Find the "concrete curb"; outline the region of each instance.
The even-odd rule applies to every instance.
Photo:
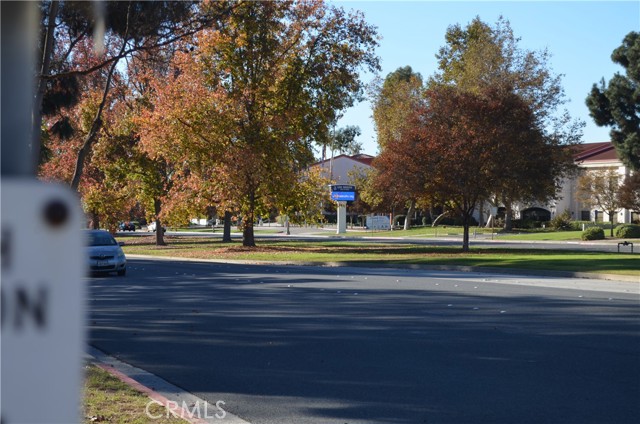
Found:
[[[209,404],[204,400],[168,382],[157,376],[139,368],[132,366],[104,353],[92,346],[88,346],[85,353],[89,361],[117,378],[126,384],[149,397],[151,403],[159,404],[166,408],[167,413],[171,413],[191,424],[251,424],[223,409],[225,404]]]
[[[404,264],[386,264],[366,262],[345,262],[339,261],[319,262],[297,261],[272,261],[238,260],[204,259],[146,255],[127,255],[128,258],[137,259],[151,259],[158,260],[215,263],[223,263],[257,265],[284,266],[306,266],[329,267],[358,267],[392,269],[404,269],[434,271],[449,271],[514,275],[568,278],[593,279],[628,282],[640,284],[640,276],[599,273],[594,273],[563,271],[537,270],[470,266],[438,265]]]

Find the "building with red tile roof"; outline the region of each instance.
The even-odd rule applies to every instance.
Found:
[[[592,208],[579,202],[576,197],[577,177],[565,181],[557,200],[545,205],[539,204],[525,204],[515,205],[514,218],[548,220],[568,210],[574,220],[610,222],[611,218],[605,213]],[[576,146],[574,158],[579,167],[586,171],[597,170],[615,169],[621,177],[621,182],[631,172],[619,159],[612,142],[599,142],[597,143],[587,143]],[[323,175],[336,184],[350,184],[349,173],[359,169],[364,169],[372,167],[374,157],[366,154],[350,155],[341,154],[333,158],[317,162],[313,166],[320,166],[323,170]],[[614,222],[627,223],[640,218],[629,210],[622,210],[613,218]],[[486,222],[488,217],[477,216],[478,222]],[[486,205],[482,210],[489,211],[490,207]],[[504,211],[504,207],[498,210]]]

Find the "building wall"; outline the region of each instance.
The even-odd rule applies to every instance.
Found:
[[[548,204],[518,205],[516,213],[529,207],[540,207],[551,212],[551,218],[568,210],[573,220],[585,220],[596,221],[596,208],[584,204],[577,199],[577,177],[575,178],[565,179],[557,200]],[[584,172],[591,172],[615,169],[620,176],[620,183],[629,175],[630,171],[618,161],[594,161],[581,164],[580,167]],[[631,223],[631,212],[623,208],[615,217],[616,222],[621,223]],[[605,212],[599,211],[598,221],[611,222],[611,218]]]
[[[327,160],[315,165],[321,167],[323,176],[330,179],[336,184],[348,184],[350,183],[348,174],[356,169],[366,169],[371,167],[358,161],[352,159],[347,156],[339,156],[331,160]]]

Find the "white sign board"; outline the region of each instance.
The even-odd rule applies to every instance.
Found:
[[[390,221],[388,216],[380,216],[368,215],[366,218],[366,228],[372,230],[390,230]]]
[[[13,179],[4,177],[1,182],[0,242],[2,247],[1,264],[1,371],[1,424],[32,423],[70,423],[79,422],[84,343],[85,313],[84,301],[85,297],[84,280],[86,265],[81,212],[77,196],[65,187],[24,179]]]

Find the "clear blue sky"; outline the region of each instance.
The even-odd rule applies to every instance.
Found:
[[[382,77],[402,66],[410,66],[425,78],[433,74],[437,66],[435,56],[439,48],[444,45],[444,36],[448,26],[458,23],[464,27],[476,16],[493,26],[500,15],[509,20],[515,35],[521,38],[520,47],[529,50],[539,50],[547,48],[552,55],[550,63],[554,73],[563,75],[562,81],[569,103],[565,106],[572,116],[585,122],[583,142],[609,141],[609,129],[598,127],[592,122],[584,102],[593,84],[604,77],[607,82],[616,72],[623,72],[622,68],[610,60],[611,52],[620,45],[625,35],[632,31],[640,31],[640,0],[630,1],[492,1],[370,1],[334,1],[346,10],[357,9],[364,13],[366,21],[376,26],[382,38],[377,53],[381,59]],[[347,111],[337,126],[358,125],[363,133],[358,140],[363,143],[364,153],[376,155],[378,150],[370,103],[363,102]],[[368,73],[362,77],[368,84],[374,77]]]

